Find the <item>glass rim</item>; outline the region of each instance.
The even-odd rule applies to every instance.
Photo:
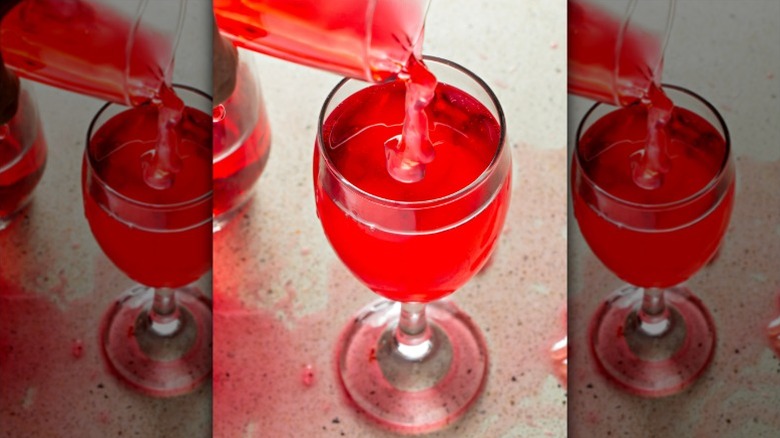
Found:
[[[486,82],[474,73],[461,65],[441,57],[423,55],[423,61],[431,61],[449,67],[465,75],[476,83],[488,96],[495,108],[497,115],[497,121],[499,125],[499,138],[496,150],[490,162],[480,174],[472,182],[452,193],[436,198],[412,201],[401,201],[387,198],[370,193],[355,185],[341,174],[328,154],[324,152],[325,144],[322,130],[325,120],[328,106],[342,87],[349,82],[364,82],[357,79],[349,78],[344,78],[330,91],[323,104],[319,114],[317,130],[317,145],[318,151],[327,167],[327,171],[334,175],[340,184],[364,198],[389,207],[417,209],[445,204],[462,197],[473,190],[485,181],[498,167],[501,161],[501,157],[506,146],[506,122],[503,109],[496,95]],[[377,84],[368,84],[372,86]]]
[[[665,83],[660,85],[664,89],[671,89],[691,97],[705,106],[715,117],[722,130],[725,146],[724,156],[718,171],[707,184],[696,192],[684,198],[669,202],[654,204],[646,204],[625,200],[611,193],[596,183],[592,179],[583,169],[581,163],[583,159],[580,155],[579,145],[585,122],[599,106],[615,106],[608,103],[598,102],[591,106],[579,122],[575,135],[574,156],[574,162],[578,168],[580,177],[587,181],[588,186],[592,187],[598,194],[627,207],[648,210],[660,210],[669,209],[685,205],[703,196],[717,186],[727,172],[731,156],[731,143],[729,131],[724,119],[718,110],[711,103],[695,92],[680,86]]]
[[[89,146],[93,131],[96,127],[98,118],[111,106],[123,106],[129,109],[135,108],[114,102],[106,102],[96,113],[93,117],[90,123],[87,131],[85,153],[86,161],[90,168],[91,172],[91,177],[99,181],[103,189],[125,202],[144,208],[155,210],[176,210],[194,206],[200,204],[213,197],[213,188],[205,193],[191,200],[169,204],[156,204],[140,201],[127,196],[117,191],[112,187],[95,171],[94,158],[90,152]],[[181,84],[172,84],[172,88],[185,90],[212,101],[212,97],[207,93],[190,86]]]

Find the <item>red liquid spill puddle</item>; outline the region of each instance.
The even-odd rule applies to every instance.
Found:
[[[333,323],[326,316],[317,314],[296,318],[292,309],[295,296],[292,285],[288,283],[286,296],[268,309],[250,308],[240,303],[235,296],[222,297],[214,303],[213,386],[213,420],[215,436],[244,436],[261,431],[269,436],[283,436],[300,417],[301,413],[327,412],[338,399],[322,403],[323,397],[309,392],[314,391],[318,394],[329,389],[321,384],[320,369],[330,369],[331,355],[312,353],[312,349],[320,350],[324,344],[328,353],[335,339],[323,334],[330,331],[323,328]],[[222,293],[215,288],[215,297]]]
[[[341,288],[325,286],[313,296],[325,295],[326,308],[321,311],[302,315],[297,296],[312,297],[311,290],[302,295],[295,289],[301,278],[294,282],[288,278],[308,275],[296,272],[287,264],[289,253],[271,244],[258,253],[256,248],[246,248],[243,227],[248,221],[241,221],[238,227],[224,230],[215,240],[214,257],[213,429],[215,436],[289,436],[291,425],[295,425],[296,434],[300,436],[317,436],[324,433],[323,428],[338,430],[350,426],[333,424],[334,411],[343,411],[343,403],[336,390],[336,377],[333,371],[333,352],[338,332],[349,317],[342,314],[334,315],[336,309],[357,310],[354,300],[337,291]],[[307,256],[310,250],[305,247],[296,257]],[[308,418],[302,424],[300,418]]]
[[[684,431],[687,435],[699,437],[722,436],[775,436],[780,428],[780,417],[776,414],[780,390],[780,362],[770,349],[767,340],[767,325],[778,316],[778,290],[780,275],[776,263],[780,248],[777,187],[780,183],[780,161],[762,162],[745,157],[736,157],[737,188],[733,215],[716,261],[700,270],[687,284],[709,309],[714,319],[718,337],[714,359],[709,368],[692,387],[677,395],[659,400],[644,399],[618,390],[598,374],[587,345],[588,324],[597,307],[621,282],[588,251],[570,262],[570,272],[576,272],[579,277],[568,281],[578,286],[570,290],[573,308],[579,309],[570,315],[570,329],[573,339],[571,370],[572,377],[569,389],[569,427],[586,436],[622,436],[636,433],[636,423],[662,404],[664,412],[686,412],[683,416],[654,416],[657,429],[672,433]],[[619,406],[623,421],[615,421],[615,406]]]
[[[5,430],[15,436],[61,436],[63,424],[67,424],[90,410],[87,404],[96,402],[98,395],[103,402],[102,394],[95,394],[102,391],[104,375],[97,365],[99,361],[91,356],[98,354],[96,349],[87,347],[81,337],[73,337],[73,333],[80,333],[92,327],[73,316],[88,314],[89,302],[75,301],[68,304],[69,312],[44,293],[36,293],[10,284],[0,277],[0,365],[0,422]],[[86,334],[93,340],[92,332]],[[77,415],[73,412],[83,412]]]

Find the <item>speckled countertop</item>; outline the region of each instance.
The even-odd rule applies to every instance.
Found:
[[[574,437],[775,437],[780,436],[780,361],[770,348],[764,331],[767,324],[779,315],[780,273],[777,260],[780,255],[780,149],[780,76],[780,3],[769,0],[735,1],[704,1],[680,0],[665,60],[664,81],[686,87],[702,95],[720,110],[730,131],[737,174],[737,189],[733,215],[719,257],[693,277],[687,284],[710,308],[717,330],[718,339],[713,363],[697,384],[677,395],[657,400],[647,400],[620,392],[597,374],[587,348],[587,324],[602,299],[622,283],[593,256],[581,238],[574,218],[570,216],[569,301],[571,336],[569,432]],[[573,98],[570,102],[570,146],[577,126],[590,103]]]
[[[37,84],[35,90],[49,151],[47,166],[30,207],[0,235],[0,436],[5,438],[40,437],[166,437],[211,437],[211,384],[188,395],[171,399],[153,399],[134,392],[117,381],[104,367],[98,344],[98,328],[100,320],[114,300],[133,283],[106,258],[93,238],[83,212],[81,189],[81,166],[87,129],[92,118],[103,102]],[[190,1],[177,55],[175,80],[207,91],[211,89],[211,49],[210,4]],[[211,287],[210,277],[198,282],[206,292]]]
[[[356,412],[340,394],[333,364],[333,351],[339,332],[353,314],[376,297],[348,272],[328,244],[315,214],[311,164],[318,114],[325,97],[338,81],[336,76],[260,56],[261,79],[273,135],[270,159],[252,202],[242,215],[214,237],[215,344],[214,423],[216,437],[392,437]],[[430,436],[445,437],[560,437],[566,434],[566,393],[555,374],[548,348],[564,334],[562,313],[566,300],[566,234],[565,1],[434,1],[428,15],[424,53],[453,59],[478,74],[493,88],[504,108],[514,163],[513,191],[508,219],[492,264],[451,298],[474,319],[487,338],[491,364],[485,393],[460,422]]]

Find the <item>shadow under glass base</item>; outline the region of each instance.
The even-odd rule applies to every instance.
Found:
[[[210,300],[194,287],[175,288],[173,294],[178,306],[179,318],[172,323],[163,325],[152,323],[149,314],[154,298],[154,289],[138,285],[126,292],[118,299],[104,317],[101,329],[101,349],[106,362],[116,376],[131,387],[150,396],[161,397],[173,397],[191,392],[204,382],[211,374],[212,364],[212,313]]]
[[[381,300],[366,307],[345,327],[337,346],[337,369],[342,387],[349,399],[363,412],[382,427],[401,433],[424,433],[442,428],[458,419],[478,398],[484,387],[488,369],[488,357],[484,337],[471,318],[449,301],[439,301],[428,304],[425,312],[432,334],[429,353],[420,360],[409,360],[399,353],[394,334],[401,311],[400,303]]]
[[[715,328],[710,314],[702,302],[685,287],[680,286],[664,289],[664,300],[669,311],[668,326],[654,334],[643,328],[637,313],[643,303],[644,289],[632,286],[625,286],[617,291],[601,305],[592,319],[589,331],[591,353],[601,371],[609,380],[628,392],[645,397],[664,397],[683,391],[695,382],[708,367],[712,359],[716,342]]]

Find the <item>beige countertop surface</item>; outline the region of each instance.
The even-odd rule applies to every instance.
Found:
[[[587,326],[599,303],[622,284],[620,280],[605,268],[584,243],[573,216],[569,216],[570,234],[569,276],[570,342],[569,432],[573,437],[775,437],[780,436],[780,360],[771,350],[764,330],[769,322],[780,315],[780,272],[777,261],[780,254],[780,153],[778,142],[780,131],[780,3],[768,0],[734,1],[707,1],[679,0],[666,55],[663,82],[684,86],[706,98],[721,112],[729,129],[737,172],[735,206],[718,258],[691,278],[688,285],[710,309],[717,331],[716,354],[707,372],[690,388],[672,397],[650,400],[620,392],[595,371],[587,346]],[[576,127],[590,103],[571,98],[569,106],[570,149]]]

